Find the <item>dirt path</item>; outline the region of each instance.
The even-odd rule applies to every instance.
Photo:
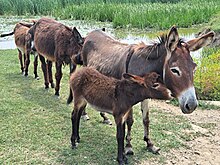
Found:
[[[195,110],[192,114],[184,115],[191,123],[193,130],[187,133],[192,133],[199,134],[199,136],[196,136],[194,140],[186,141],[187,150],[186,148],[181,148],[177,150],[172,150],[168,153],[160,153],[167,158],[166,164],[171,165],[220,165],[220,110]],[[175,115],[183,115],[179,108],[165,102],[157,101],[151,99],[150,106]]]

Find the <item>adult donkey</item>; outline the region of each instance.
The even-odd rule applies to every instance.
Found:
[[[15,25],[14,30],[10,33],[5,34],[1,34],[0,37],[4,37],[12,35],[14,35],[15,44],[17,48],[18,52],[18,57],[20,62],[21,72],[24,73],[25,73],[26,68],[23,66],[25,66],[26,58],[26,53],[25,55],[26,49],[26,36],[28,32],[29,29],[34,25],[35,21],[33,19],[32,23],[23,22],[19,22]],[[34,47],[32,47],[32,55],[33,53],[35,57],[34,60],[34,71],[35,79],[39,79],[39,77],[37,73],[38,57],[38,56]],[[27,74],[23,74],[26,76],[27,76]],[[23,54],[23,58],[22,56]],[[23,63],[24,60],[24,64]]]
[[[97,30],[90,32],[85,40],[82,50],[81,55],[84,65],[93,67],[105,75],[114,77],[118,79],[122,79],[122,74],[126,72],[132,74],[142,76],[146,73],[151,72],[157,72],[166,86],[171,90],[173,97],[177,98],[181,109],[184,114],[192,113],[196,108],[198,104],[193,83],[193,75],[197,66],[193,61],[190,55],[190,51],[194,51],[209,44],[212,40],[214,36],[214,31],[197,38],[184,43],[179,37],[177,29],[174,25],[170,30],[167,35],[162,35],[159,42],[152,45],[145,45],[144,43],[128,45],[115,40],[107,35],[103,31]],[[160,149],[154,146],[149,137],[149,116],[148,101],[146,100],[141,102],[141,106],[144,128],[144,140],[147,144],[147,148],[152,152],[157,153]],[[128,154],[133,154],[131,143],[131,137],[130,133],[133,122],[132,110],[127,120],[127,131],[125,152]],[[71,93],[68,100],[72,99]]]
[[[75,27],[73,29],[58,22],[50,18],[40,18],[33,27],[31,27],[29,31],[29,35],[27,45],[27,54],[31,53],[30,52],[30,47],[32,40],[36,49],[40,56],[40,59],[42,63],[42,69],[44,74],[45,84],[45,88],[49,88],[49,83],[53,84],[52,75],[52,62],[56,62],[56,70],[55,79],[56,77],[55,95],[59,96],[60,82],[62,75],[62,69],[61,69],[63,64],[70,64],[70,72],[74,71],[76,67],[73,63],[71,59],[77,55],[80,50],[81,52],[82,45],[84,40],[78,31]],[[48,62],[48,66],[46,66],[45,59],[46,57],[49,61]],[[48,83],[48,76],[50,81]]]

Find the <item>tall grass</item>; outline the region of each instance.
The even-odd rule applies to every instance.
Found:
[[[151,28],[164,29],[168,28],[174,24],[178,25],[180,27],[189,27],[193,25],[208,22],[212,15],[214,15],[220,8],[220,6],[215,5],[220,2],[209,1],[209,2],[191,4],[190,2],[182,2],[174,4],[168,3],[155,3],[133,4],[91,4],[71,5],[53,14],[53,15],[62,19],[75,19],[90,20],[105,21],[109,21],[113,22],[113,27],[124,27],[128,26],[140,28]]]
[[[62,19],[78,19],[85,20],[108,21],[113,22],[113,27],[128,27],[126,26],[141,28],[152,28],[163,29],[168,28],[174,24],[178,25],[180,27],[188,27],[197,24],[208,22],[211,17],[218,11],[220,10],[220,1],[216,1],[212,0],[208,1],[202,0],[184,0],[180,1],[174,0],[121,0],[119,4],[117,0],[50,0],[0,0],[0,14],[4,15],[8,14],[17,15],[50,15]]]

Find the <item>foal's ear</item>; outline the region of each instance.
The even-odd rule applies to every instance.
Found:
[[[124,73],[123,76],[123,78],[130,80],[133,80],[135,78],[132,74],[126,73]]]
[[[135,75],[130,74],[128,73],[124,73],[123,76],[124,78],[131,81],[136,82],[140,84],[144,84],[144,79],[142,77]]]
[[[215,35],[216,34],[212,31],[211,31],[206,34],[202,35],[202,36],[191,40],[187,42],[189,50],[191,51],[195,51],[203,47],[208,45],[212,42]]]
[[[173,26],[170,30],[168,34],[166,44],[166,48],[171,52],[175,50],[177,46],[179,41],[179,37],[178,32],[176,26]]]
[[[82,45],[84,43],[84,39],[83,38],[76,28],[77,27],[73,27],[72,32],[78,44]]]

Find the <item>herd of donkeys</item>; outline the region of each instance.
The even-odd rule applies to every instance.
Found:
[[[125,44],[113,38],[106,33],[104,29],[90,31],[86,37],[82,37],[76,27],[72,28],[50,18],[44,17],[38,20],[34,20],[30,23],[24,22],[17,23],[12,33],[5,34],[1,34],[2,38],[13,34],[19,55],[19,59],[22,73],[28,77],[28,69],[30,61],[30,54],[35,54],[34,65],[34,70],[35,78],[38,78],[37,70],[38,58],[41,60],[41,67],[43,72],[45,88],[51,87],[55,89],[55,95],[59,96],[60,84],[62,76],[62,64],[69,64],[70,68],[70,82],[69,80],[70,91],[67,103],[74,102],[74,107],[72,113],[72,131],[71,140],[72,148],[75,148],[80,141],[79,130],[79,125],[81,116],[86,113],[85,109],[88,102],[94,109],[98,110],[106,122],[111,123],[105,113],[109,113],[113,115],[117,129],[116,137],[118,146],[117,155],[117,160],[119,164],[123,164],[127,163],[126,155],[133,153],[131,142],[131,130],[134,120],[132,106],[141,101],[141,107],[144,129],[144,140],[147,144],[147,148],[153,153],[157,153],[160,149],[153,145],[149,137],[149,117],[148,98],[167,100],[173,98],[178,99],[179,105],[183,113],[188,114],[193,112],[196,108],[198,104],[193,83],[193,77],[196,67],[196,65],[190,55],[190,51],[195,51],[210,44],[213,40],[215,33],[210,31],[198,37],[186,42],[180,39],[176,26],[171,27],[168,33],[160,36],[159,41],[146,46],[144,43],[134,44]],[[53,82],[52,67],[53,62],[55,63],[56,71],[55,75],[56,83]],[[127,124],[127,134],[125,137],[125,124]],[[82,65],[84,66],[76,69],[76,65]],[[126,139],[126,144],[123,143]]]

